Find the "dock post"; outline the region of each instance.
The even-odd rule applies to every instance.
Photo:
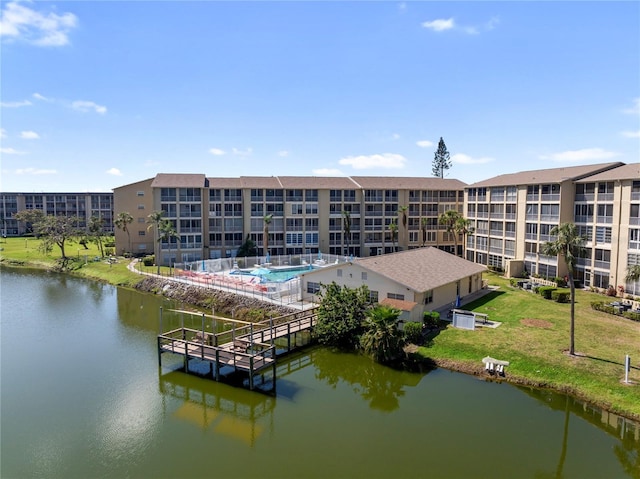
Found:
[[[250,356],[249,360],[250,364],[249,379],[249,386],[250,390],[253,390],[254,386],[254,377],[253,379],[254,363],[253,356]]]
[[[287,352],[290,352],[291,350],[291,333],[290,328],[291,330],[290,323],[287,323]]]

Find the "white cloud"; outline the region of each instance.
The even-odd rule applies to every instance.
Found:
[[[0,106],[7,108],[17,108],[25,106],[31,106],[32,104],[30,101],[26,100],[22,101],[6,102],[0,102]]]
[[[389,153],[383,153],[385,154],[364,155],[347,157],[339,160],[339,164],[344,165],[348,165],[356,169],[379,168],[400,169],[404,167],[406,160],[402,155]]]
[[[319,168],[317,169],[313,169],[311,173],[315,176],[346,176],[341,170],[332,168]]]
[[[42,175],[57,174],[57,170],[53,169],[39,169],[30,167],[30,168],[17,169],[14,174],[21,175]]]
[[[40,138],[39,134],[33,131],[22,131],[19,136],[23,139],[31,140]]]
[[[0,153],[4,154],[13,155],[22,155],[26,153],[26,152],[15,150],[16,149],[10,147],[6,148],[2,147],[4,148],[0,148]]]
[[[61,15],[52,12],[43,13],[27,7],[23,3],[9,2],[1,13],[0,24],[0,36],[23,40],[34,45],[43,46],[63,46],[69,43],[68,32],[77,26],[77,18],[74,14],[66,12]]]
[[[209,153],[215,156],[220,156],[225,154],[225,151],[221,149],[217,148],[211,148],[210,150],[209,148]]]
[[[241,150],[236,148],[232,148],[232,151],[234,155],[241,156],[250,156],[252,153],[252,147],[251,149],[250,147],[245,150]]]
[[[428,22],[423,22],[422,26],[433,31],[438,32],[449,30],[455,30],[462,31],[468,34],[474,35],[479,33],[493,30],[498,25],[500,21],[498,17],[493,17],[483,24],[480,25],[464,26],[456,24],[453,18],[445,19],[438,19]]]
[[[640,138],[640,130],[635,130],[637,131],[625,131],[621,132],[621,135],[627,138]]]
[[[434,143],[428,140],[421,140],[416,142],[416,145],[422,148],[425,148],[430,147],[434,145]]]
[[[105,172],[107,173],[107,174],[115,176],[123,176],[122,172],[117,168],[111,168]]]
[[[455,25],[453,17],[448,19],[439,19],[428,22],[423,22],[422,25],[425,28],[430,29],[437,32],[448,30],[454,28]]]
[[[451,155],[450,159],[453,163],[466,165],[483,164],[489,163],[495,161],[495,158],[485,157],[474,158],[470,156],[465,154],[460,153],[458,154]]]
[[[51,102],[55,100],[46,97],[36,92],[32,94],[32,97],[40,101]]]
[[[277,156],[285,158],[284,157],[289,157],[289,151],[285,150],[281,150],[277,152]]]
[[[393,133],[392,136],[392,140],[398,140],[400,139],[400,135],[396,133]]]
[[[0,138],[5,138],[7,137],[6,130],[4,128],[0,128]]]
[[[107,107],[99,105],[94,102],[90,101],[73,101],[71,105],[72,108],[78,111],[85,112],[94,111],[99,114],[104,115],[107,111]]]
[[[406,2],[401,2],[398,6],[398,10],[402,13],[403,13],[407,10],[407,6]]]
[[[634,98],[632,101],[632,106],[629,108],[624,109],[623,112],[627,114],[636,114],[634,115],[640,114],[640,97],[638,98]]]
[[[549,159],[554,161],[563,162],[578,162],[594,160],[604,160],[613,158],[620,155],[618,153],[605,150],[601,148],[584,148],[586,149],[564,151],[564,152],[555,153],[548,155],[541,155],[540,158],[545,160]]]

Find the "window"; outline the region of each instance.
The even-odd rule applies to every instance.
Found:
[[[400,300],[404,300],[405,298],[406,297],[402,294],[391,293],[387,293],[387,298],[392,299]]]
[[[138,231],[138,236],[144,236],[146,235],[146,231],[142,230],[140,231]]]
[[[368,279],[367,276],[367,272],[363,272],[365,271],[361,272],[361,278],[364,282],[365,281]]]
[[[294,215],[301,215],[303,211],[303,205],[300,203],[293,203],[295,204],[291,204],[291,214]]]
[[[316,294],[320,292],[320,283],[310,281],[310,282],[307,283],[307,293],[314,294]]]
[[[341,269],[337,269],[337,277],[342,277],[343,275],[343,270]]]
[[[145,205],[143,204],[138,204],[137,207],[138,210],[143,210],[145,209]]]
[[[596,227],[596,244],[610,244],[611,240],[612,228],[610,227]]]
[[[433,302],[433,290],[428,290],[430,291],[426,291],[425,294],[424,304],[428,304]]]
[[[146,219],[143,217],[138,217],[137,223],[138,221],[139,225],[141,223],[146,223]]]
[[[373,303],[377,303],[378,301],[378,291],[370,291],[370,302]]]
[[[137,196],[144,196],[144,191],[137,191]]]

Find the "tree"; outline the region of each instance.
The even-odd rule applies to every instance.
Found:
[[[153,229],[154,233],[154,244],[158,243],[159,231],[161,225],[163,220],[164,211],[155,211],[147,216],[148,229]],[[157,267],[157,274],[160,275],[160,265],[159,258],[160,254],[159,243],[158,248],[155,260]]]
[[[640,265],[630,265],[627,269],[627,273],[625,277],[625,281],[629,283],[635,282],[639,280],[640,280]]]
[[[42,210],[32,209],[17,212],[15,215],[15,219],[22,222],[26,222],[26,232],[36,234],[34,229],[34,225],[43,222],[46,215]]]
[[[249,234],[248,234],[243,244],[237,249],[236,257],[242,257],[253,256],[257,255],[257,250],[255,242],[251,239]]]
[[[127,226],[132,223],[134,219],[130,213],[126,212],[120,212],[117,216],[114,222],[115,226],[119,229],[126,233],[128,238],[128,252],[131,253],[131,245],[130,232]]]
[[[397,358],[402,351],[404,343],[404,335],[398,328],[398,319],[401,312],[400,310],[384,305],[379,305],[367,311],[364,323],[364,331],[361,337],[360,344],[365,354],[369,355],[378,362],[383,363],[387,363]]]
[[[398,233],[398,226],[394,219],[392,220],[388,227],[390,232],[393,248],[393,252],[397,251],[396,244],[397,237]]]
[[[399,207],[398,211],[404,231],[406,244],[408,244],[408,238],[406,238],[407,234],[408,220],[408,206],[404,205]]]
[[[338,285],[335,281],[328,285],[322,284],[319,294],[318,321],[313,333],[321,344],[347,350],[353,350],[358,343],[365,315],[370,303],[370,293],[368,287],[364,285],[354,289]]]
[[[457,210],[450,209],[441,214],[438,219],[438,224],[445,226],[446,232],[453,235],[455,252],[456,256],[458,252],[458,235],[456,227],[457,223],[462,219],[465,219],[461,215]]]
[[[105,220],[97,216],[92,216],[89,221],[88,229],[89,233],[89,237],[96,243],[101,253],[101,257],[105,257],[104,250],[103,242],[104,230],[104,226]]]
[[[351,254],[350,253],[350,247],[351,225],[351,221],[350,212],[345,210],[346,211],[342,211],[343,221],[343,228],[347,249],[347,255]]]
[[[42,212],[36,213],[37,210],[27,210],[16,213],[15,218],[19,221],[25,221],[31,223],[35,235],[41,239],[40,248],[45,253],[49,253],[54,245],[58,246],[61,252],[61,256],[63,260],[67,259],[65,248],[67,241],[79,236],[79,231],[77,227],[80,222],[80,218],[73,216],[60,216],[46,215]]]
[[[462,257],[466,259],[466,237],[470,234],[474,233],[475,229],[472,225],[472,221],[461,216],[456,222],[454,226],[454,229],[456,236],[460,235],[463,241],[462,248]],[[456,253],[457,255],[457,248]]]
[[[451,168],[452,164],[450,159],[450,155],[446,147],[446,145],[442,137],[441,137],[438,144],[438,148],[435,153],[434,159],[432,165],[432,174],[437,177],[444,178],[445,171]]]
[[[541,246],[541,253],[548,256],[560,256],[564,259],[568,272],[570,292],[570,344],[569,355],[575,355],[575,287],[573,274],[576,262],[576,258],[583,254],[585,239],[578,234],[578,230],[575,224],[571,223],[563,223],[552,228],[549,233],[557,238],[555,240],[546,242]]]
[[[263,231],[264,237],[263,239],[264,249],[263,253],[265,257],[269,254],[269,225],[272,223],[273,215],[271,214],[264,216],[263,220],[264,222],[264,229]]]
[[[422,242],[422,244],[423,248],[426,244],[427,234],[427,218],[422,218],[421,221]]]
[[[170,257],[169,265],[170,273],[172,265],[171,258],[171,243],[174,238],[179,242],[179,237],[176,228],[171,220],[164,220],[160,223],[159,230],[159,234],[158,241],[161,247],[162,243],[167,243],[169,246],[169,259]]]

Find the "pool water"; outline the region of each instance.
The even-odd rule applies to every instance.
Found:
[[[250,271],[245,271],[233,272],[230,274],[235,274],[253,276],[257,276],[261,278],[261,282],[285,282],[295,278],[301,274],[317,268],[310,265],[304,265],[306,266],[293,267],[282,269],[277,269],[257,268]]]

